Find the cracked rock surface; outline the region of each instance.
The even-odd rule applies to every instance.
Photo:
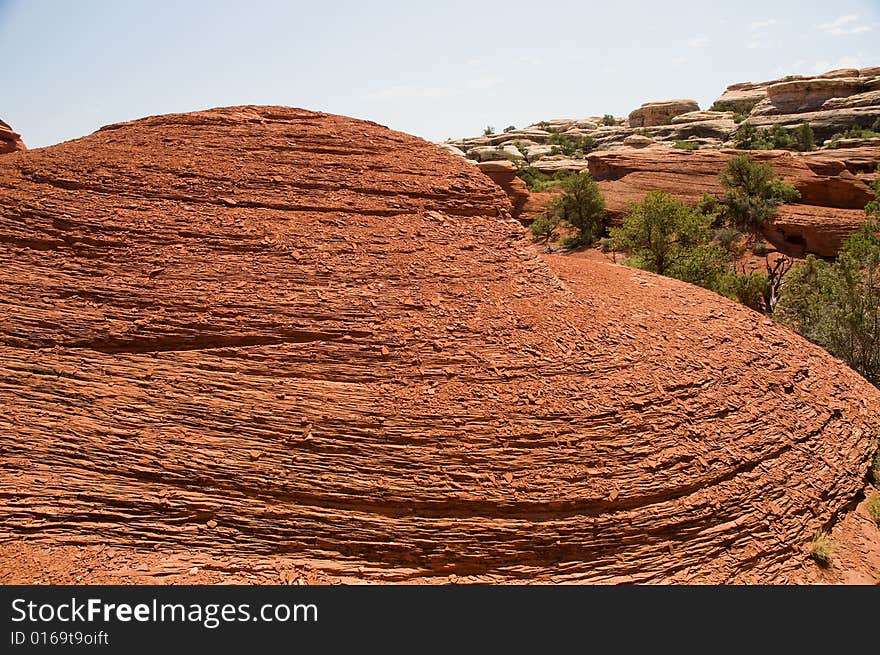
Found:
[[[240,571],[250,561],[298,580],[678,582],[787,582],[809,536],[850,512],[863,488],[873,439],[878,436],[880,392],[832,357],[763,317],[696,287],[622,267],[537,254],[531,249],[503,191],[472,165],[426,142],[363,121],[281,107],[240,107],[150,118],[105,128],[87,138],[0,158],[0,559],[6,572],[47,557],[102,562],[125,560],[126,580],[187,570]],[[55,580],[37,563],[16,581]]]

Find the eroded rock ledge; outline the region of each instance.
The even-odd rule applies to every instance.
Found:
[[[695,287],[620,267],[570,260],[543,261],[524,246],[505,194],[474,166],[423,141],[356,120],[280,107],[242,107],[145,119],[104,129],[86,138],[0,160],[0,492],[3,502],[0,540],[34,550],[102,544],[131,553],[188,549],[210,553],[214,568],[227,558],[290,556],[316,570],[370,580],[413,580],[453,574],[491,581],[785,581],[812,533],[849,510],[863,487],[872,439],[878,436],[880,393],[829,355],[755,313]]]

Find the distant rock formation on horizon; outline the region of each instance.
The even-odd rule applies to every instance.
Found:
[[[729,86],[708,110],[701,110],[695,101],[684,99],[645,103],[626,118],[598,117],[546,120],[523,128],[440,143],[446,150],[476,162],[509,193],[514,203],[514,214],[526,222],[543,211],[547,193],[531,194],[541,200],[534,202],[512,178],[517,167],[529,166],[543,173],[588,170],[599,183],[613,218],[621,220],[628,202],[641,199],[648,190],[661,190],[695,203],[704,192],[721,193],[718,173],[735,153],[737,131],[751,126],[761,131],[777,125],[790,130],[808,123],[820,148],[807,152],[788,150],[747,150],[753,157],[768,162],[802,193],[798,202],[784,206],[766,235],[780,247],[794,254],[836,255],[843,241],[865,221],[863,206],[874,197],[869,184],[878,178],[880,163],[880,132],[873,136],[871,128],[880,125],[880,67],[831,71],[814,77],[792,76],[759,83],[740,83]],[[507,172],[500,173],[502,160],[507,160]],[[868,135],[847,139],[848,133]]]

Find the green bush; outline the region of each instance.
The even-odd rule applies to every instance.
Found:
[[[770,164],[754,162],[747,154],[734,156],[729,162],[727,167],[720,175],[721,182],[728,191],[722,200],[725,216],[733,227],[744,232],[760,230],[765,223],[772,222],[778,206],[796,199],[801,196],[795,188],[782,182],[775,174]]]
[[[743,236],[743,234],[734,228],[728,227],[721,227],[714,232],[714,240],[726,250],[731,253],[735,252]]]
[[[698,142],[689,140],[676,140],[674,143],[674,148],[678,149],[687,150],[696,150],[700,148],[700,144]]]
[[[880,179],[876,179],[871,185],[875,193],[875,199],[867,204],[864,209],[867,216],[869,217],[873,216],[880,219]],[[878,166],[878,173],[880,173],[880,166]]]
[[[516,130],[517,128],[513,125],[509,125],[503,129],[503,133],[508,133]]]
[[[742,124],[734,135],[734,142],[737,148],[749,150],[788,149],[794,148],[797,143],[797,136],[782,126],[777,124],[769,128],[757,128],[749,124]]]
[[[487,136],[495,134],[495,128],[491,126],[486,126],[488,127],[484,128],[483,135]]]
[[[599,245],[600,249],[603,253],[616,252],[616,245],[613,239],[609,237],[604,237],[599,240]]]
[[[711,111],[730,111],[747,117],[758,102],[758,100],[751,100],[749,101],[716,101],[710,108]]]
[[[880,527],[880,494],[875,493],[867,500],[866,506],[869,513],[876,526]]]
[[[756,311],[768,313],[772,303],[772,289],[768,274],[758,271],[749,273],[737,274],[732,272],[725,275],[713,290],[725,296],[735,300]]]
[[[731,263],[730,253],[721,245],[716,243],[703,243],[682,249],[667,268],[667,275],[674,278],[712,290],[717,291],[723,280],[729,275],[728,270]]]
[[[813,130],[809,123],[806,122],[797,128],[795,135],[795,141],[796,149],[803,152],[815,150],[815,139]]]
[[[828,141],[833,145],[838,141],[842,139],[857,139],[880,138],[880,118],[878,118],[869,129],[856,125],[850,127],[847,131],[834,134]]]
[[[647,192],[643,202],[631,204],[622,226],[611,230],[611,235],[620,249],[629,252],[628,264],[663,275],[674,269],[678,260],[687,256],[685,252],[690,248],[707,244],[710,239],[710,222],[708,218],[682,202],[661,191]]]
[[[587,245],[595,241],[607,232],[607,216],[605,210],[605,203],[598,186],[587,170],[564,178],[561,183],[562,194],[553,199],[548,205],[550,215],[568,223],[578,230],[577,243],[581,245]]]
[[[827,263],[810,256],[805,263],[795,269],[787,276],[777,312],[778,319],[804,336],[846,362],[873,384],[880,386],[880,222],[869,221],[846,241],[835,263]]]
[[[554,188],[561,186],[565,180],[575,174],[569,171],[558,171],[552,175],[547,174],[534,167],[527,165],[523,165],[517,171],[517,176],[524,181],[529,191],[536,192],[546,191],[547,189]]]
[[[801,151],[810,151],[815,149],[815,139],[813,130],[809,123],[804,123],[793,130],[789,130],[778,124],[768,128],[759,128],[747,123],[740,126],[734,134],[733,138],[735,146],[739,149],[750,150],[785,149],[793,149]]]
[[[613,115],[609,114],[605,114],[602,118],[602,125],[607,126],[613,126],[617,125],[617,121]]]
[[[695,208],[698,212],[711,219],[710,224],[714,227],[721,227],[724,207],[715,195],[707,192],[704,192],[701,198],[697,203]]]
[[[530,226],[530,231],[535,237],[548,242],[552,239],[561,222],[558,216],[547,214],[536,217]]]
[[[552,147],[550,155],[562,154],[569,157],[580,158],[595,148],[595,141],[592,137],[586,136],[569,135],[562,133],[553,133],[548,142]]]

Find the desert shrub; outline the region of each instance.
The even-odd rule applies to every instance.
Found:
[[[553,237],[560,225],[560,219],[556,216],[549,214],[546,214],[536,217],[530,226],[531,233],[537,238],[549,242]]]
[[[607,126],[613,126],[617,124],[617,121],[613,115],[609,114],[605,114],[601,119],[602,125]]]
[[[714,240],[727,251],[731,253],[735,252],[743,236],[743,234],[734,228],[728,227],[721,227],[716,230],[714,234]]]
[[[550,178],[550,177],[536,168],[528,165],[524,165],[519,167],[516,174],[526,185],[530,191],[540,191]]]
[[[547,204],[550,215],[568,223],[578,230],[577,241],[578,245],[585,245],[593,242],[604,235],[607,230],[607,219],[604,200],[598,186],[587,170],[565,177],[561,182],[562,193]]]
[[[739,149],[751,150],[770,149],[772,146],[766,139],[763,132],[759,130],[750,124],[742,124],[736,131],[733,136],[734,146]]]
[[[880,220],[880,179],[876,179],[871,185],[875,193],[875,199],[867,204],[864,209],[867,216],[870,217],[874,216]],[[878,173],[880,173],[880,166],[878,166]]]
[[[513,125],[509,125],[503,129],[503,133],[508,133],[516,130],[517,128]]]
[[[880,447],[879,447],[875,454],[872,465],[870,471],[870,476],[872,481],[874,485],[880,487]]]
[[[880,137],[880,118],[869,128],[853,125],[847,131],[836,133],[830,137],[829,141],[832,145],[842,139],[859,139],[876,138]]]
[[[809,123],[804,122],[795,132],[795,143],[796,149],[803,152],[807,151],[811,151],[815,149],[815,139],[813,130]]]
[[[491,126],[487,126],[483,131],[483,136],[487,136],[495,134],[495,128]]]
[[[792,147],[794,139],[787,129],[777,123],[771,127],[764,130],[765,138],[770,144],[772,149],[786,149]]]
[[[833,547],[830,542],[828,533],[820,530],[815,534],[810,543],[810,548],[811,556],[820,566],[827,567],[831,566],[832,562]]]
[[[524,159],[527,159],[527,148],[523,142],[518,140],[514,142],[514,146],[520,153]]]
[[[760,230],[763,225],[773,220],[778,206],[796,199],[801,195],[795,188],[782,182],[775,174],[770,164],[754,162],[747,154],[734,156],[720,175],[721,182],[728,191],[722,200],[725,216],[733,227],[743,232]]]
[[[529,165],[523,165],[518,168],[516,175],[523,180],[529,190],[533,192],[540,192],[552,188],[559,187],[568,178],[575,174],[569,171],[558,171],[552,175],[541,172],[539,169]]]
[[[696,150],[700,148],[700,144],[698,142],[689,140],[676,140],[674,143],[674,149],[691,150]]]
[[[795,149],[801,151],[809,151],[815,149],[815,140],[812,128],[807,122],[791,131],[778,124],[768,128],[757,128],[747,122],[739,127],[733,136],[734,144],[738,149],[753,150],[782,149]]]
[[[722,220],[724,207],[715,195],[707,192],[704,192],[701,198],[694,207],[697,211],[710,219],[710,224],[714,227],[722,227]]]
[[[788,258],[766,259],[766,271],[737,272],[734,265],[743,234],[730,226],[713,229],[716,214],[713,207],[718,201],[708,193],[697,206],[692,208],[662,192],[650,192],[645,197],[644,202],[632,204],[622,226],[611,230],[615,248],[629,254],[625,264],[671,277],[709,289],[768,315],[772,315],[779,299],[782,283],[793,262]]]
[[[830,264],[810,254],[805,261],[790,272],[783,288],[783,293],[777,312],[776,318],[809,340],[822,345],[828,341],[828,331],[834,328],[827,321],[828,317],[823,316],[823,305],[830,300],[823,297],[821,281],[827,278]]]
[[[869,221],[846,241],[836,262],[830,264],[809,256],[806,262],[792,271],[786,280],[777,313],[779,319],[797,332],[842,359],[874,385],[880,385],[880,222]]]
[[[722,246],[716,243],[701,243],[682,249],[667,268],[667,275],[674,278],[709,289],[717,291],[723,278],[727,277],[731,261],[730,253]]]
[[[734,272],[730,272],[720,279],[714,290],[720,294],[735,300],[756,311],[768,314],[772,305],[772,289],[769,277],[766,273],[759,271],[754,272],[738,274]]]
[[[550,155],[561,154],[571,157],[579,158],[590,151],[595,147],[595,141],[592,137],[571,135],[558,133],[554,133],[547,142],[552,146]]]
[[[547,121],[541,121],[535,124],[535,126],[539,129],[546,131],[549,131],[550,125]]]
[[[754,100],[752,101],[741,101],[737,102],[729,101],[718,101],[714,102],[710,109],[712,111],[730,111],[747,117],[758,102],[758,100]]]
[[[766,256],[769,251],[769,247],[767,243],[763,241],[758,241],[753,245],[752,249],[752,253],[757,256]]]
[[[880,494],[874,493],[868,500],[866,504],[867,509],[876,526],[880,527]]]
[[[600,249],[603,253],[616,252],[616,245],[613,239],[609,237],[604,237],[599,240],[599,245]]]
[[[612,229],[611,234],[620,249],[629,252],[628,264],[663,275],[675,267],[677,260],[690,248],[708,243],[710,236],[710,223],[706,216],[666,193],[658,191],[648,192],[642,202],[631,204],[624,222],[620,227]]]

